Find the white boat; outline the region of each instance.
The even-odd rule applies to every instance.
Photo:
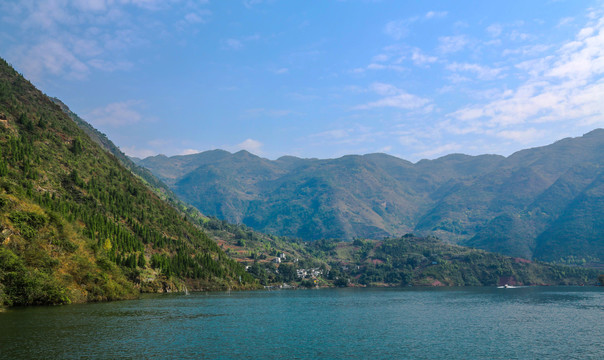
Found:
[[[504,289],[516,288],[515,286],[511,286],[511,285],[506,284],[502,286],[498,286],[497,288],[506,288]]]

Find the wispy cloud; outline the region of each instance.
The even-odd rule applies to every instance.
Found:
[[[538,130],[534,128],[527,128],[529,129],[517,130],[503,130],[496,133],[496,136],[502,138],[515,141],[514,142],[525,144],[529,144],[537,140],[545,135],[545,131],[541,130]]]
[[[203,7],[207,1],[188,2],[182,5],[178,13],[182,15],[182,21],[172,24],[165,19],[161,21],[152,16],[160,11],[176,7],[180,1],[143,0],[55,0],[49,1],[21,0],[0,4],[0,19],[7,26],[11,27],[15,39],[27,39],[19,42],[14,40],[12,46],[5,44],[8,50],[6,57],[23,71],[26,76],[36,81],[40,81],[47,76],[60,76],[72,79],[84,80],[93,72],[129,71],[135,67],[136,61],[121,59],[125,51],[149,44],[157,34],[163,34],[170,26],[174,31],[180,23],[205,23],[212,12]],[[132,16],[132,11],[137,11],[137,16]]]
[[[435,56],[430,56],[425,54],[418,48],[413,48],[411,59],[415,65],[420,66],[427,66],[437,61],[439,59]]]
[[[188,23],[193,24],[203,24],[208,22],[210,17],[213,13],[209,10],[205,9],[200,9],[195,11],[189,12],[184,16],[184,20]]]
[[[264,3],[262,2],[266,2],[263,0],[244,0],[243,3],[246,8],[251,9],[255,6]]]
[[[422,109],[425,111],[431,111],[431,100],[411,94],[390,84],[380,83],[375,83],[370,86],[370,90],[384,97],[382,99],[354,107],[357,110],[364,110],[383,107],[392,107],[407,110],[413,110]]]
[[[138,109],[143,104],[140,101],[132,100],[129,101],[112,103],[100,108],[93,109],[84,117],[94,125],[97,126],[101,125],[115,127],[119,127],[134,124],[140,122],[143,118]]]
[[[502,74],[503,68],[494,68],[477,64],[465,63],[451,63],[446,66],[448,70],[456,72],[469,72],[474,74],[478,79],[483,80],[491,80],[497,78]]]
[[[239,50],[243,48],[244,46],[242,42],[240,40],[232,38],[230,38],[225,40],[224,41],[224,47],[222,48],[233,50]]]
[[[408,35],[409,31],[409,26],[413,23],[418,20],[418,17],[411,17],[413,18],[401,19],[403,20],[390,21],[385,25],[383,30],[385,34],[391,37],[395,40],[399,40],[403,38]]]
[[[498,130],[499,136],[511,139],[521,139],[523,134],[512,128],[519,125],[538,124],[565,121],[577,124],[595,124],[604,125],[604,103],[600,100],[604,98],[604,20],[598,20],[589,24],[579,31],[574,40],[562,45],[555,54],[533,59],[519,64],[518,68],[528,72],[529,78],[515,89],[506,91],[492,101],[485,104],[477,104],[464,107],[450,114],[451,117],[460,121],[464,124],[472,124],[483,131],[490,130]]]
[[[239,50],[245,47],[245,43],[246,44],[250,42],[260,40],[260,36],[257,34],[253,34],[255,35],[251,35],[238,38],[230,38],[223,40],[223,48],[226,49],[235,50]]]
[[[184,149],[181,153],[180,155],[190,155],[199,153],[202,151],[195,149]]]
[[[573,23],[575,19],[573,18],[575,17],[564,17],[559,21],[557,26],[560,27]]]
[[[486,29],[490,36],[494,37],[498,37],[502,34],[503,30],[503,26],[500,24],[493,24],[489,26]]]
[[[257,140],[256,140],[249,138],[236,145],[236,149],[239,150],[245,150],[256,155],[263,155],[263,143]]]
[[[58,41],[49,40],[32,46],[21,46],[15,49],[13,56],[20,65],[26,75],[34,80],[39,80],[46,74],[65,76],[74,79],[83,79],[88,75],[90,68],[74,54],[74,52]]]
[[[448,12],[446,11],[430,11],[425,14],[425,19],[443,18],[447,16]]]
[[[467,36],[463,35],[457,35],[455,36],[444,36],[439,38],[439,49],[443,54],[454,53],[463,50],[465,46],[469,43]]]

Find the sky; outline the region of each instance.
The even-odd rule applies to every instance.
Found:
[[[214,0],[4,0],[0,2],[0,55],[47,95],[57,97],[117,144],[129,156],[144,157],[158,154],[181,155],[219,148],[234,152],[243,149],[272,160],[284,155],[323,158],[382,152],[412,161],[435,158],[451,153],[508,155],[521,149],[545,145],[569,136],[575,137],[604,126],[604,3],[600,1],[459,1]]]

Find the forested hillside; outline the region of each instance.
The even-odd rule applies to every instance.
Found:
[[[0,67],[0,303],[9,305],[50,304],[91,301],[134,297],[140,291],[174,291],[187,287],[194,289],[244,288],[257,286],[255,280],[235,261],[231,259],[205,233],[156,195],[114,157],[104,150],[84,132],[48,98],[1,60]]]

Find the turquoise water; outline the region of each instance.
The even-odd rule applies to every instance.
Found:
[[[197,293],[189,295],[155,295],[132,301],[52,307],[13,309],[0,313],[0,359],[39,358],[57,359],[106,358],[245,359],[553,359],[604,359],[604,288],[535,287],[511,289],[482,288],[394,289],[340,289],[214,293]]]

